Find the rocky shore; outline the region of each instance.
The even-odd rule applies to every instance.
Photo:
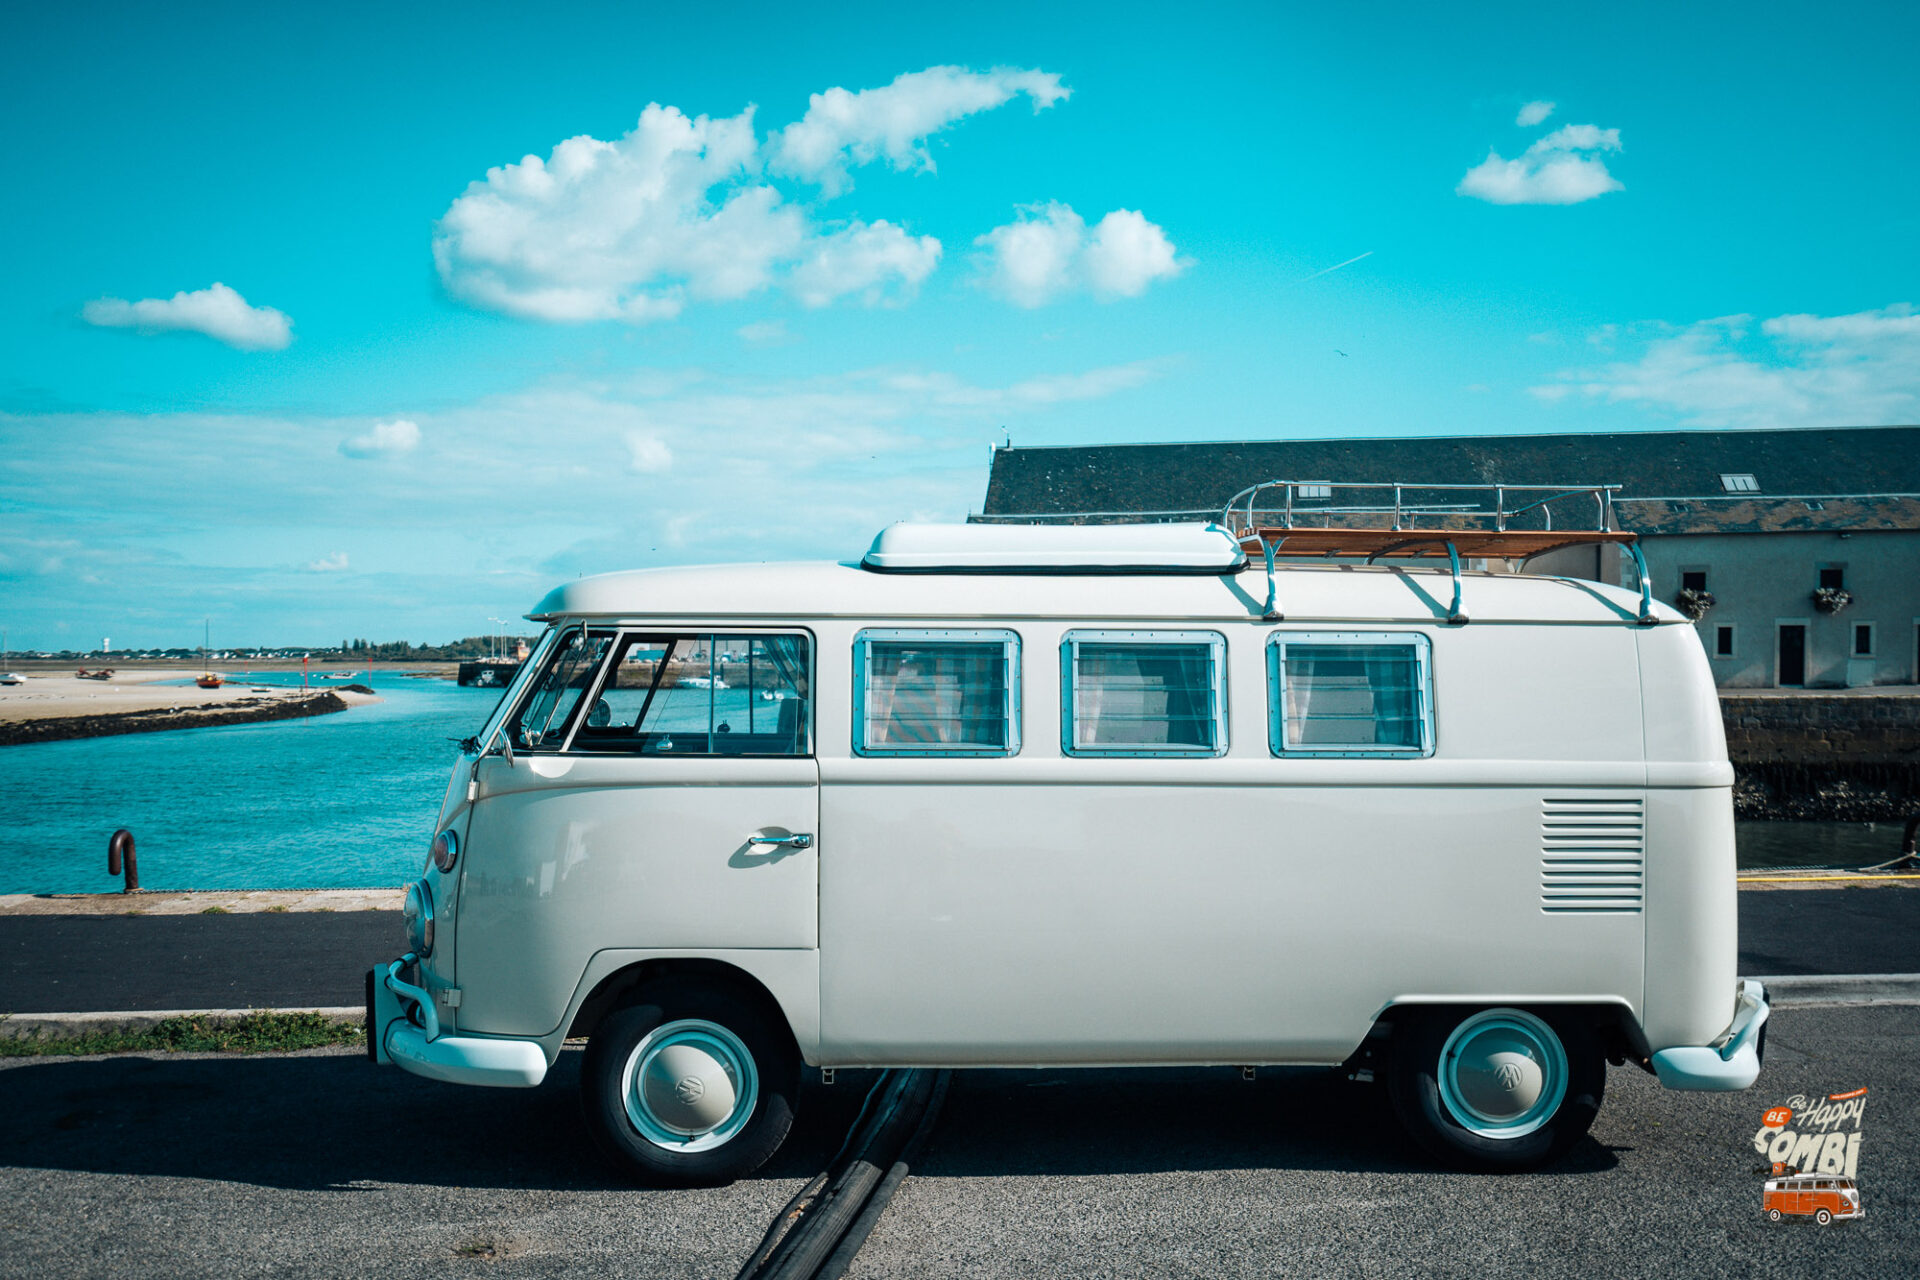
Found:
[[[72,716],[48,716],[16,721],[0,721],[0,747],[45,742],[166,730],[273,721],[322,715],[347,710],[351,703],[329,688],[288,696],[275,694],[247,696],[230,702],[210,705],[179,705]]]

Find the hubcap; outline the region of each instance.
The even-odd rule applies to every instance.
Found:
[[[751,1055],[737,1035],[713,1022],[689,1019],[662,1024],[643,1039],[628,1057],[621,1079],[625,1109],[636,1130],[654,1144],[672,1151],[695,1152],[718,1147],[735,1137],[752,1116],[757,1097],[757,1072]]]
[[[1569,1072],[1564,1048],[1554,1031],[1536,1016],[1514,1008],[1479,1012],[1463,1021],[1449,1036],[1440,1053],[1438,1082],[1442,1100],[1455,1119],[1469,1131],[1488,1138],[1513,1139],[1534,1132],[1549,1121],[1564,1100]]]

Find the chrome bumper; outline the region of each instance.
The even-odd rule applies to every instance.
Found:
[[[1710,1046],[1679,1046],[1654,1052],[1651,1062],[1661,1083],[1669,1089],[1699,1091],[1741,1091],[1751,1086],[1759,1074],[1762,1030],[1770,1012],[1767,994],[1761,983],[1750,979],[1741,981],[1737,994],[1735,1016],[1727,1031]]]
[[[369,972],[367,984],[367,1036],[369,1056],[377,1063],[391,1063],[419,1076],[456,1083],[495,1087],[534,1087],[541,1083],[549,1066],[544,1052],[536,1041],[502,1037],[442,1034],[433,1001],[428,992],[401,979],[398,972],[415,958],[411,955]]]

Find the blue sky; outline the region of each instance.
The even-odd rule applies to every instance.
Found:
[[[1482,5],[1463,17],[1422,6],[1130,6],[1111,4],[909,13],[898,6],[441,6],[397,17],[386,8],[14,6],[0,20],[0,124],[7,138],[11,286],[0,299],[0,617],[17,647],[196,644],[204,616],[229,643],[321,643],[346,635],[437,641],[521,613],[558,577],[658,563],[853,555],[890,519],[962,517],[981,500],[989,444],[1310,436],[1830,425],[1920,421],[1920,169],[1907,54],[1920,40],[1911,6],[1611,6],[1604,14]]]

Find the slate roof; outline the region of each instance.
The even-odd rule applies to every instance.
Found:
[[[996,448],[981,520],[1216,519],[1227,500],[1249,485],[1272,479],[1356,483],[1554,485],[1619,484],[1617,526],[1645,533],[1756,532],[1802,530],[1920,529],[1920,426],[1651,432],[1607,434],[1354,439]],[[1555,526],[1593,525],[1594,503],[1556,506]],[[1759,493],[1730,495],[1722,488],[1722,474],[1754,475]]]

